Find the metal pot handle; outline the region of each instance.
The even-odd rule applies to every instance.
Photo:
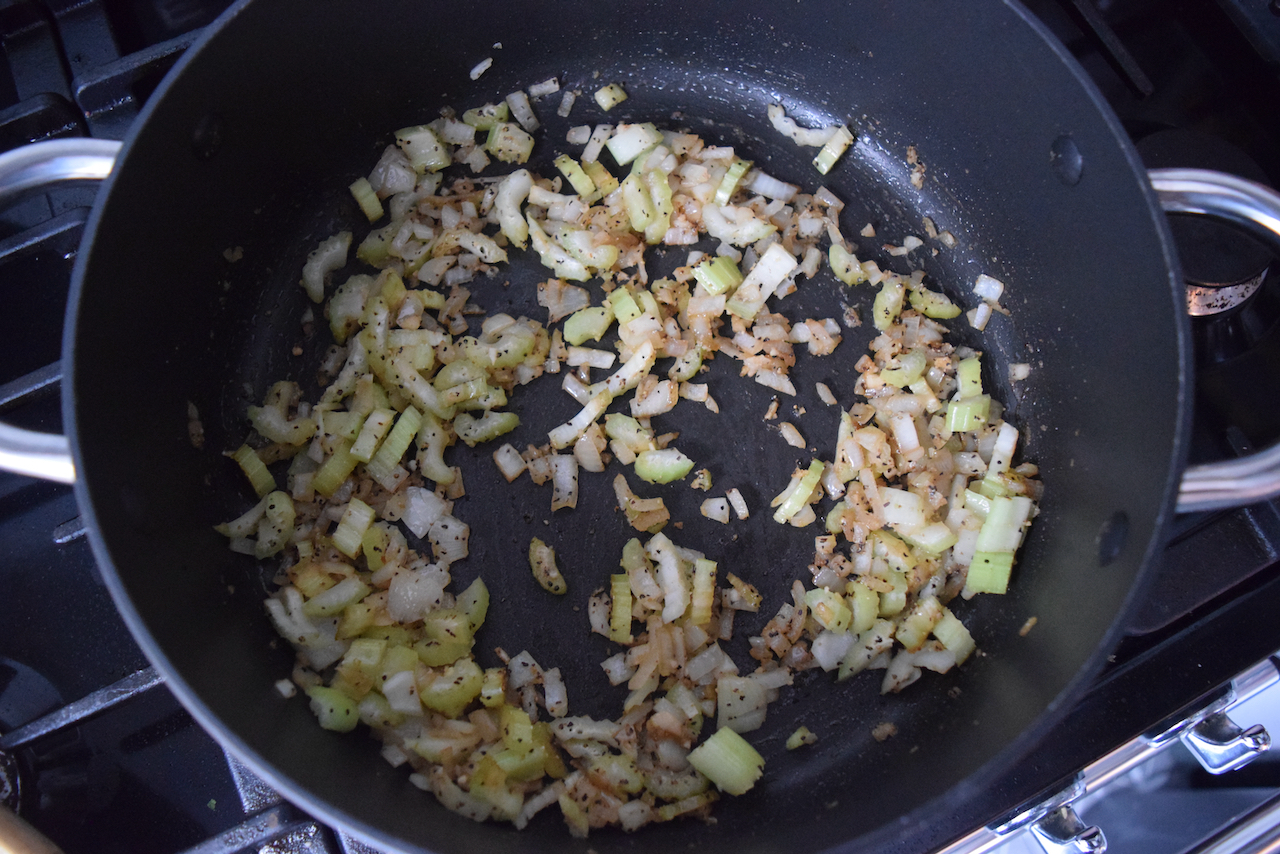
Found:
[[[1208,216],[1238,227],[1266,244],[1280,261],[1280,193],[1265,186],[1220,172],[1194,169],[1155,169],[1148,174],[1164,211],[1171,213],[1187,213]],[[1177,512],[1194,512],[1251,504],[1280,495],[1280,442],[1265,450],[1237,459],[1193,466],[1184,472],[1178,495]]]
[[[60,183],[84,181],[101,181],[109,175],[121,146],[120,141],[77,138],[36,143],[0,154],[0,206],[22,197]],[[0,423],[0,468],[20,474],[65,483],[73,483],[76,475],[67,437],[61,435],[31,431]]]

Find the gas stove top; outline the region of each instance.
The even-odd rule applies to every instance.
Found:
[[[1076,849],[1098,850],[1087,823],[1101,823],[1115,850],[1143,850],[1135,810],[1147,809],[1169,852],[1236,839],[1276,823],[1280,763],[1265,757],[1242,770],[1211,778],[1177,744],[1194,743],[1209,765],[1226,766],[1254,756],[1266,739],[1250,726],[1268,717],[1278,671],[1269,658],[1280,648],[1280,504],[1270,502],[1247,508],[1177,517],[1152,596],[1137,610],[1110,662],[1046,746],[969,814],[951,816],[919,829],[902,850],[976,852],[1061,836]],[[372,850],[290,805],[220,748],[171,696],[129,635],[99,577],[70,488],[0,473],[0,797],[67,852],[366,852]],[[1280,8],[1274,0],[1121,0],[1091,5],[1088,0],[1034,0],[1029,7],[1074,53],[1116,110],[1150,166],[1211,166],[1280,187]],[[159,79],[227,3],[216,0],[0,0],[0,35],[8,68],[0,67],[0,150],[43,139],[77,136],[123,139]],[[1189,277],[1208,287],[1252,283],[1251,295],[1224,311],[1192,318],[1199,364],[1192,455],[1197,462],[1237,455],[1280,438],[1280,408],[1272,403],[1280,382],[1280,281],[1272,260],[1231,236],[1178,229]],[[0,211],[0,293],[12,309],[0,316],[0,418],[21,426],[57,432],[60,337],[69,276],[94,190],[70,187]],[[1157,779],[1193,799],[1175,821],[1143,802]],[[1230,833],[1217,825],[1245,813]],[[1172,842],[1175,825],[1190,834]]]

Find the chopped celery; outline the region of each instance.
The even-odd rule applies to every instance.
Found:
[[[742,274],[733,259],[727,256],[716,256],[703,259],[693,269],[694,278],[708,294],[714,296],[732,292],[743,280]]]
[[[330,328],[335,340],[339,344],[345,343],[349,335],[358,329],[360,321],[371,286],[375,280],[369,274],[355,274],[342,283],[328,302],[328,313]]]
[[[847,633],[852,626],[853,616],[852,610],[840,594],[819,586],[806,592],[804,600],[815,620],[826,630],[839,633]]]
[[[851,580],[846,585],[846,598],[851,603],[852,619],[850,631],[860,635],[873,626],[879,616],[880,601],[879,596],[867,586],[856,580]]]
[[[469,655],[472,649],[472,643],[470,639],[437,639],[425,638],[413,644],[413,648],[422,663],[428,666],[445,666],[450,665]]]
[[[685,477],[693,467],[693,461],[675,448],[665,448],[657,450],[646,450],[639,453],[634,463],[634,469],[638,477],[650,483],[668,483]]]
[[[901,279],[896,276],[886,276],[878,293],[873,302],[873,320],[876,329],[883,331],[888,329],[898,317],[902,309],[905,292],[905,287]]]
[[[481,578],[477,577],[465,590],[456,597],[456,606],[467,614],[470,626],[473,633],[482,625],[486,617],[490,599],[489,591]]]
[[[567,584],[556,562],[555,550],[535,536],[530,543],[528,553],[528,560],[534,577],[545,591],[558,595],[564,595],[567,591]]]
[[[607,305],[582,308],[564,320],[563,339],[572,346],[579,346],[588,340],[599,341],[607,331],[613,320],[613,312]]]
[[[640,155],[662,142],[662,135],[652,123],[643,123],[641,124],[620,124],[605,143],[614,159],[621,166],[632,162]]]
[[[643,180],[637,175],[633,173],[623,180],[621,187],[624,205],[632,230],[639,232],[644,232],[656,217],[653,200]]]
[[[374,222],[383,216],[384,210],[381,201],[376,194],[367,178],[361,177],[350,185],[349,189],[361,210],[370,222]]]
[[[500,712],[500,723],[504,747],[520,754],[526,754],[532,751],[535,746],[533,734],[533,723],[528,713],[518,707],[510,706],[504,706]]]
[[[321,414],[323,432],[337,437],[354,441],[358,437],[365,417],[358,412],[350,411],[329,411]]]
[[[779,523],[786,523],[802,509],[807,505],[819,483],[824,467],[822,461],[814,459],[805,474],[788,490],[781,495],[778,508],[774,514],[774,520]]]
[[[506,671],[502,667],[488,668],[484,673],[479,698],[481,703],[487,708],[499,708],[505,705],[505,683]]]
[[[980,429],[986,425],[990,412],[991,398],[987,395],[979,395],[975,397],[959,398],[951,400],[947,407],[945,426],[949,432],[968,432]]]
[[[625,325],[643,315],[644,311],[640,307],[631,293],[624,287],[618,287],[606,297],[605,304],[609,306],[620,325]]]
[[[971,634],[959,619],[948,609],[944,606],[942,610],[942,616],[933,628],[933,634],[947,649],[955,654],[957,664],[962,664],[975,649],[976,645]]]
[[[423,705],[448,717],[456,719],[471,702],[477,698],[484,684],[484,674],[480,667],[471,658],[464,658],[448,666],[426,685],[420,688],[420,698]]]
[[[765,251],[743,280],[726,304],[726,310],[746,320],[753,320],[766,301],[796,269],[800,265],[795,257],[779,243],[772,243]]]
[[[396,673],[416,670],[419,660],[418,656],[412,648],[404,644],[390,640],[379,665],[378,677],[383,681]],[[403,634],[407,634],[403,627],[397,626],[384,627],[390,629],[400,629]]]
[[[592,778],[605,781],[609,790],[634,794],[644,790],[645,778],[637,766],[635,759],[625,754],[607,754],[590,758],[586,771]]]
[[[746,740],[732,729],[725,727],[719,729],[704,742],[689,753],[687,759],[690,764],[714,783],[719,789],[734,795],[741,795],[750,789],[763,773],[764,759]]]
[[[417,461],[420,471],[423,475],[441,485],[452,484],[456,476],[452,468],[445,463],[443,457],[444,450],[449,439],[449,434],[436,416],[429,412],[425,412],[420,417],[420,428],[418,432],[418,448]]]
[[[353,471],[360,461],[351,454],[352,441],[345,439],[338,444],[333,453],[313,476],[312,487],[316,492],[325,497],[331,497]]]
[[[517,124],[506,122],[494,123],[490,129],[485,145],[486,150],[496,158],[507,163],[526,163],[531,155],[534,145],[534,139]]]
[[[388,645],[386,640],[366,638],[354,638],[342,660],[343,664],[358,664],[368,669],[377,668]]]
[[[532,217],[532,213],[526,211],[525,220],[534,250],[538,253],[542,264],[552,270],[559,278],[577,281],[585,281],[591,278],[592,274],[585,264],[572,256],[569,252],[549,237],[542,224]]]
[[[397,144],[405,154],[413,168],[419,175],[429,172],[439,171],[451,163],[451,157],[447,149],[432,130],[426,124],[402,129],[396,132]]]
[[[353,559],[360,553],[364,535],[374,520],[376,514],[373,508],[357,498],[351,498],[332,537],[334,546],[346,556]]]
[[[961,399],[981,396],[983,392],[982,386],[980,356],[974,356],[964,359],[957,363],[956,369],[958,384],[956,398]]]
[[[703,349],[699,346],[693,346],[685,354],[677,358],[668,372],[668,377],[678,382],[683,382],[693,379],[699,372],[703,363]]]
[[[554,164],[569,182],[577,194],[585,199],[597,191],[595,183],[579,163],[567,154],[561,154],[555,158]]]
[[[1030,499],[1024,496],[991,498],[988,511],[978,535],[975,547],[978,552],[1005,552],[1012,554],[1021,544],[1024,527],[1030,518],[1030,514],[1034,506]]]
[[[822,174],[827,174],[837,161],[853,142],[854,138],[846,126],[840,125],[824,145],[813,161],[815,167]]]
[[[936,319],[952,319],[960,314],[961,308],[943,294],[923,288],[910,290],[908,297],[911,306],[918,311],[928,317]]]
[[[928,596],[919,600],[907,616],[900,621],[896,634],[898,641],[910,652],[918,651],[922,647],[930,633],[942,617],[943,613],[941,603],[933,596]]]
[[[436,374],[432,381],[434,388],[443,395],[455,387],[486,380],[487,373],[484,367],[466,359],[459,359],[442,367]]]
[[[286,415],[291,400],[298,391],[296,384],[288,382],[274,383],[268,391],[262,407],[248,407],[247,414],[254,429],[269,440],[284,444],[301,445],[313,437],[317,428],[317,423],[314,417],[296,417],[290,420]]]
[[[702,558],[695,559],[689,618],[690,624],[696,626],[704,625],[710,621],[715,597],[715,582],[717,567],[716,562]]]
[[[256,452],[247,445],[242,445],[231,455],[241,468],[258,497],[260,498],[275,490],[276,485],[275,480],[266,466]]]
[[[458,415],[452,424],[458,437],[469,447],[492,440],[513,430],[520,425],[520,418],[514,412],[487,411],[479,419],[465,412]]]
[[[882,529],[871,533],[870,537],[874,542],[874,556],[884,558],[890,567],[902,573],[911,571],[915,566],[917,561],[913,557],[910,549],[904,541],[894,534]]]
[[[592,181],[594,186],[601,197],[605,197],[617,190],[620,185],[618,179],[609,172],[607,168],[597,161],[585,161],[580,165]]]
[[[657,170],[650,170],[644,174],[644,182],[653,206],[654,216],[645,229],[645,241],[650,244],[660,244],[670,227],[670,219],[674,210],[673,195],[667,173]]]
[[[597,90],[594,94],[594,98],[597,103],[603,110],[608,111],[622,102],[628,97],[626,92],[621,85],[615,83],[611,83]]]
[[[633,417],[620,413],[609,413],[605,419],[605,432],[609,438],[618,442],[637,454],[645,451],[654,448],[653,435],[652,431],[642,425]]]
[[[975,593],[987,593],[1004,594],[1007,590],[1014,556],[1013,552],[990,552],[976,551],[970,565],[966,581],[966,589]]]
[[[886,368],[880,372],[880,378],[888,384],[898,388],[904,388],[917,381],[924,373],[928,366],[928,362],[924,354],[918,350],[912,350],[898,357],[898,368]]]
[[[395,417],[395,410],[388,409],[376,409],[367,416],[350,452],[359,460],[366,463],[370,461],[378,444],[390,428]]]
[[[263,517],[257,526],[257,540],[254,550],[255,556],[261,559],[277,553],[289,544],[293,534],[296,515],[291,497],[286,492],[274,491],[265,496]]]
[[[918,549],[933,555],[940,555],[958,541],[958,535],[947,526],[944,522],[938,521],[906,533],[900,532],[903,538]]]
[[[304,604],[303,613],[310,617],[328,617],[338,614],[348,606],[360,601],[371,592],[372,588],[356,577],[349,577],[311,598]]]
[[[787,739],[785,745],[787,750],[795,750],[803,746],[814,744],[817,740],[817,736],[806,727],[802,725],[795,730]]]
[[[479,108],[475,108],[465,111],[462,118],[463,122],[481,130],[488,130],[498,123],[505,122],[509,117],[509,107],[505,100],[494,104],[486,104]]]
[[[422,424],[422,415],[411,405],[402,412],[392,428],[365,467],[372,477],[380,482],[390,476],[392,470],[396,467],[412,443]]]
[[[360,718],[355,701],[339,690],[321,685],[315,685],[306,689],[312,712],[316,715],[322,728],[338,732],[348,732],[354,729]]]
[[[829,263],[834,274],[840,281],[847,285],[855,285],[866,281],[867,277],[857,257],[842,245],[833,243],[829,250],[828,257]]]
[[[896,616],[905,608],[908,585],[905,575],[900,572],[891,571],[888,579],[892,585],[892,589],[880,594],[879,616],[888,617]]]
[[[611,574],[611,605],[609,639],[618,643],[629,643],[631,639],[632,595],[628,574]],[[638,546],[639,542],[634,539],[630,541]]]
[[[361,552],[365,556],[368,567],[371,572],[375,572],[383,567],[386,563],[384,559],[391,537],[385,523],[376,523],[367,530],[362,540]]]
[[[716,191],[714,198],[714,204],[721,206],[729,204],[743,177],[752,165],[751,161],[735,158],[723,177]]]
[[[359,245],[356,251],[356,258],[375,267],[380,267],[388,261],[391,244],[402,227],[402,223],[392,222],[386,226],[371,231]]]

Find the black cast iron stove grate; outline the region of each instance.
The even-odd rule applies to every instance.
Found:
[[[0,473],[0,754],[0,796],[68,852],[237,854],[244,851],[363,852],[370,850],[293,808],[220,749],[164,689],[120,620],[97,571],[70,488]],[[910,849],[939,850],[1012,807],[1029,791],[1061,789],[1082,768],[1176,713],[1204,706],[1234,677],[1280,649],[1280,509],[1275,502],[1233,511],[1180,518],[1162,563],[1158,591],[1136,617],[1112,662],[1048,746],[971,815],[951,816],[919,831]],[[1220,140],[1256,165],[1258,177],[1280,186],[1280,14],[1263,0],[1135,0],[1088,5],[1087,0],[1033,0],[1030,7],[1079,58],[1138,141],[1169,130]],[[227,3],[222,0],[0,0],[0,151],[38,140],[74,136],[122,139],[165,72]],[[0,417],[21,426],[56,431],[61,427],[57,395],[62,318],[71,268],[94,190],[61,189],[0,212],[0,351]],[[1270,339],[1280,334],[1275,315],[1237,310],[1215,334],[1197,330],[1197,341],[1243,335],[1250,345],[1207,363],[1205,389],[1197,401],[1194,457],[1212,460],[1280,437],[1280,417],[1232,424],[1233,413],[1266,410],[1280,384],[1280,364]],[[1280,763],[1263,761],[1250,778],[1280,789]],[[1256,397],[1233,398],[1220,392],[1242,373],[1255,381],[1235,384]],[[1274,270],[1261,291],[1274,301],[1280,283]]]

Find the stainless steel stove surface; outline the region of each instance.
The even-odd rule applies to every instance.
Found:
[[[1045,747],[969,814],[941,817],[903,844],[903,851],[1098,850],[1102,832],[1114,852],[1269,850],[1280,830],[1280,761],[1267,754],[1255,723],[1280,732],[1280,672],[1270,657],[1280,649],[1280,503],[1268,502],[1248,508],[1178,518],[1151,597],[1134,617],[1111,662]],[[124,627],[98,574],[70,488],[0,473],[0,798],[69,853],[370,852],[289,804],[222,751],[166,690]],[[1121,116],[1149,165],[1222,167],[1280,186],[1280,4],[1263,0],[1121,0],[1090,5],[1089,0],[1035,0],[1030,7],[1071,49]],[[121,140],[162,75],[227,3],[219,0],[0,0],[0,150],[41,139],[84,135]],[[1177,227],[1189,276],[1228,309],[1193,318],[1199,365],[1193,458],[1199,462],[1235,454],[1280,438],[1280,290],[1275,261],[1229,235]],[[0,371],[0,418],[51,432],[61,428],[57,392],[62,317],[70,272],[93,191],[74,187],[0,211],[0,216]],[[1221,775],[1205,771],[1187,743],[1215,770],[1261,758]]]

